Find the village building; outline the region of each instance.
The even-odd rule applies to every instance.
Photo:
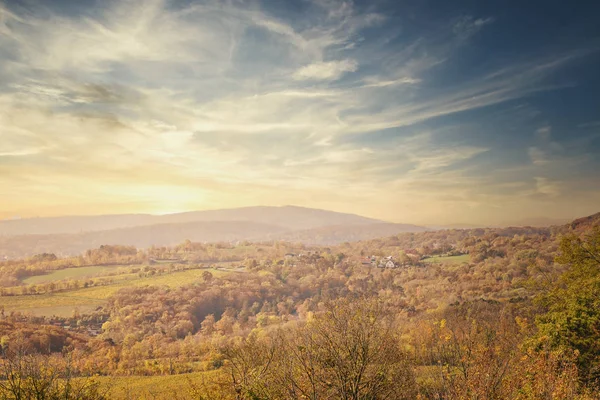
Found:
[[[393,260],[389,259],[384,259],[378,264],[378,268],[391,268],[389,269],[397,268],[397,266],[395,262]]]

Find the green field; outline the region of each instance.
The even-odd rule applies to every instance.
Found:
[[[136,274],[127,274],[115,276],[115,281],[110,285],[77,289],[68,291],[37,295],[4,296],[0,298],[0,304],[7,311],[14,311],[29,312],[35,315],[44,316],[71,316],[75,308],[81,312],[85,312],[104,304],[107,298],[123,288],[150,285],[177,287],[200,280],[203,272],[209,271],[215,276],[230,273],[222,269],[195,269],[190,270],[146,277],[140,277]]]
[[[23,280],[23,284],[36,284],[52,282],[67,279],[78,279],[96,277],[94,276],[103,275],[112,272],[124,272],[131,267],[136,267],[133,265],[101,265],[97,266],[89,266],[63,269],[54,271],[48,274],[32,276]]]
[[[108,377],[102,376],[92,378],[101,385],[102,391],[108,390],[107,394],[109,398],[117,400],[144,400],[148,399],[167,400],[187,399],[193,398],[191,393],[192,385],[200,385],[208,383],[216,378],[217,374],[222,373],[222,371],[210,371],[206,372],[199,372],[175,375],[155,376],[126,376]],[[438,380],[433,378],[437,378],[439,374],[439,366],[418,366],[415,371],[417,380],[422,384],[432,381],[435,386]]]
[[[464,262],[468,262],[470,258],[469,259],[469,254],[462,254],[464,255],[450,256],[435,256],[426,258],[421,261],[428,263],[433,263],[454,264],[460,264]]]
[[[92,378],[101,385],[102,391],[107,390],[108,398],[119,400],[134,400],[151,399],[164,400],[187,399],[192,398],[191,393],[192,385],[201,382],[209,380],[218,372],[215,371],[174,375],[156,376],[138,376],[106,377],[102,376]]]

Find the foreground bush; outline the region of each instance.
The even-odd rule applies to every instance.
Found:
[[[107,398],[97,382],[83,378],[74,379],[69,360],[61,357],[53,357],[36,354],[27,354],[24,350],[6,350],[0,362],[0,399],[7,400],[102,400]]]
[[[347,400],[370,399],[415,399],[416,386],[412,369],[396,335],[392,315],[384,305],[375,300],[352,301],[341,300],[327,305],[325,312],[315,316],[307,322],[293,329],[280,331],[269,336],[260,338],[253,336],[225,350],[232,384],[237,399],[343,399]]]

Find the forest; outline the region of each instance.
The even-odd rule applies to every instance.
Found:
[[[600,213],[562,226],[451,230],[408,233],[327,247],[280,241],[200,243],[186,241],[177,246],[140,249],[129,246],[104,245],[75,257],[61,258],[49,253],[0,263],[0,399],[141,399],[145,398],[208,399],[600,399]],[[56,313],[52,303],[72,307],[70,314]],[[394,260],[394,268],[379,268],[378,260]]]

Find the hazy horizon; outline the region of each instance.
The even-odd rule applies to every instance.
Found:
[[[600,78],[600,29],[595,18],[600,6],[592,3],[569,7],[543,2],[466,2],[423,2],[308,0],[274,2],[253,0],[240,2],[143,0],[81,2],[63,1],[0,1],[0,219],[78,215],[138,213],[164,214],[188,211],[288,204],[360,215],[386,221],[424,225],[470,224],[499,225],[535,218],[566,220],[597,213],[600,202]]]
[[[285,204],[281,205],[270,206],[262,205],[253,205],[231,208],[200,209],[192,210],[179,211],[168,213],[137,213],[133,212],[129,213],[99,214],[71,214],[44,216],[30,216],[26,217],[16,216],[5,218],[0,218],[0,222],[5,221],[14,221],[44,218],[95,217],[99,217],[135,215],[146,215],[158,217],[180,214],[217,211],[234,211],[246,209],[261,208],[296,208],[312,210],[346,214],[369,218],[385,223],[413,224],[418,226],[431,227],[482,227],[486,226],[493,227],[507,226],[512,225],[517,226],[531,224],[538,226],[548,226],[554,224],[563,224],[588,215],[578,215],[568,218],[556,218],[540,216],[532,216],[521,219],[515,219],[507,218],[502,221],[495,224],[477,223],[467,223],[460,221],[456,221],[449,223],[439,223],[435,221],[413,222],[414,221],[399,220],[395,221],[378,218],[372,216],[346,212],[335,210],[306,207],[292,204]]]

